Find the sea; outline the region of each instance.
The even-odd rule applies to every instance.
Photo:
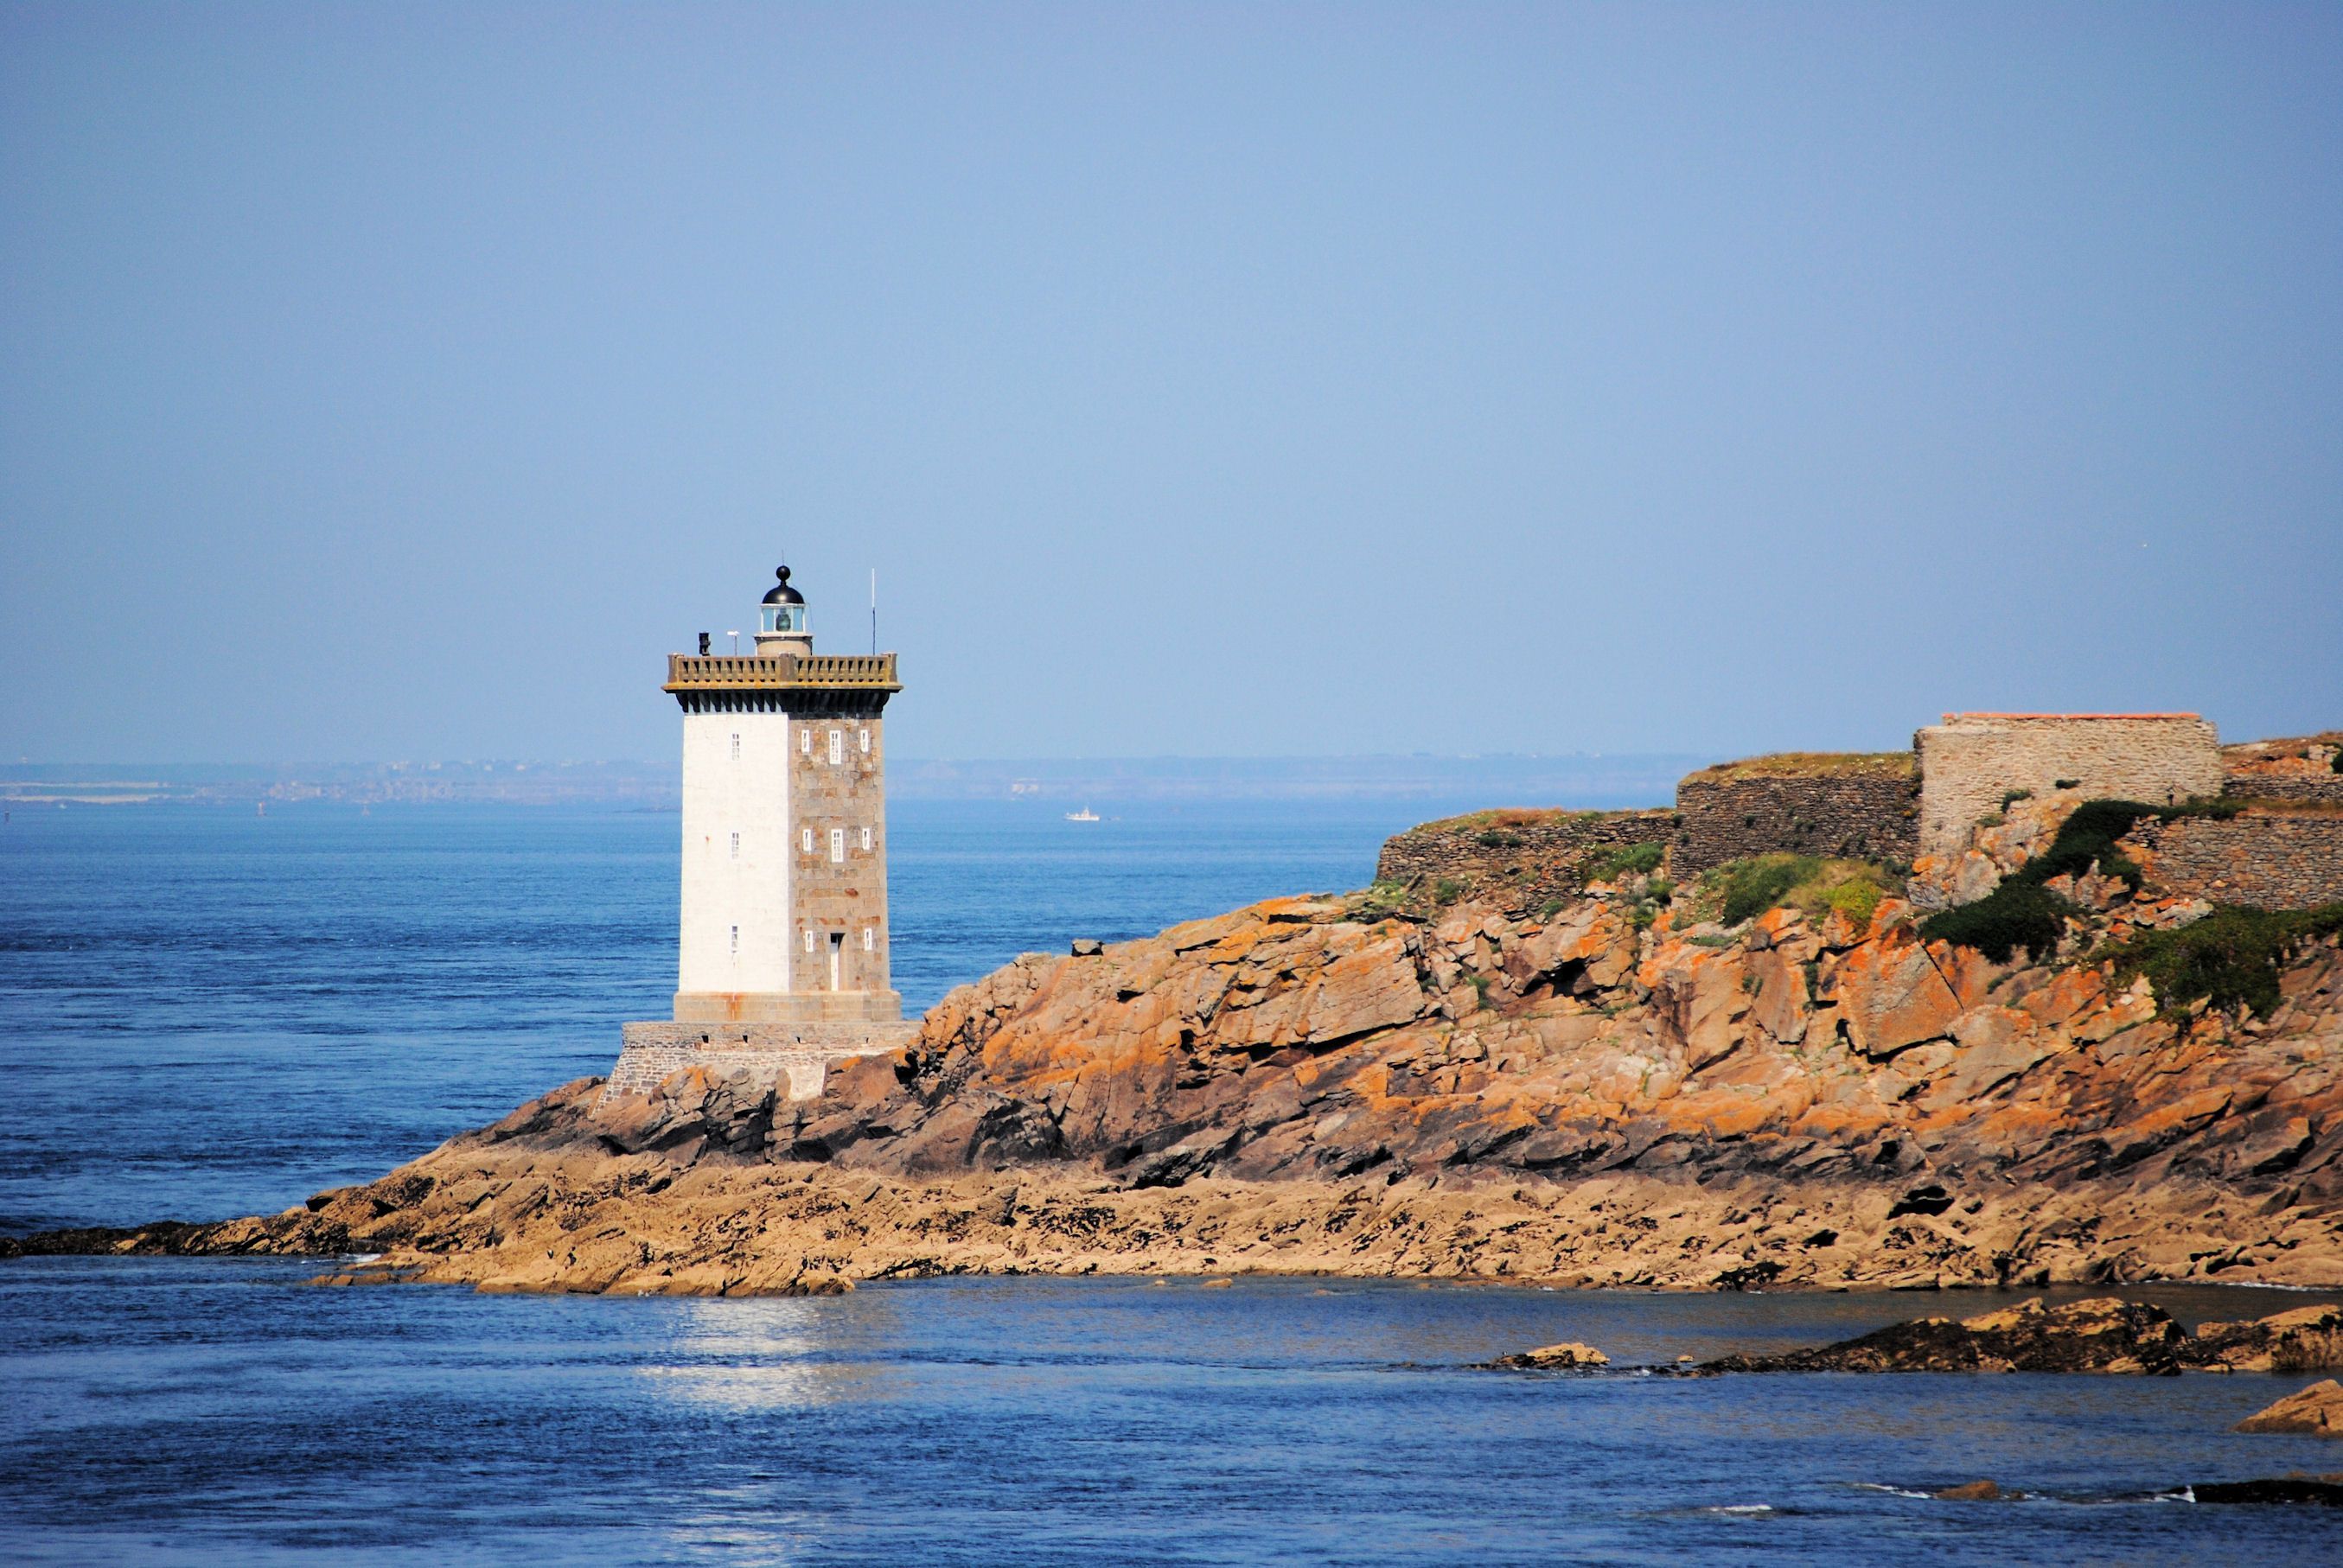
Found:
[[[1695,1295],[1350,1280],[979,1279],[875,1284],[840,1298],[729,1301],[483,1295],[451,1287],[314,1288],[303,1260],[36,1258],[0,1264],[0,1558],[28,1562],[357,1560],[810,1563],[2343,1563],[2343,1510],[2195,1503],[2191,1483],[2343,1470],[2343,1445],[2228,1429],[2311,1377],[1742,1376],[1499,1374],[1472,1363],[1558,1339],[1597,1344],[1622,1368],[1825,1342],[1923,1313],[1985,1311],[1998,1294]],[[29,807],[0,823],[0,1231],[265,1212],[382,1171],[557,1083],[607,1069],[622,1020],[660,1017],[672,990],[678,820],[670,811],[560,807]],[[1465,802],[1337,799],[1140,802],[1090,824],[1032,800],[903,800],[890,808],[898,984],[916,1009],[1020,952],[1133,936],[1273,895],[1363,886],[1383,835]],[[2318,1294],[2205,1287],[2127,1290],[2193,1322],[2311,1304]],[[1996,1503],[1939,1501],[1931,1493],[1986,1477],[2010,1494]]]

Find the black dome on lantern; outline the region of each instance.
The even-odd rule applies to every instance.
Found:
[[[790,570],[787,566],[777,568],[777,585],[765,595],[761,602],[768,605],[781,604],[804,605],[803,595],[789,586]]]

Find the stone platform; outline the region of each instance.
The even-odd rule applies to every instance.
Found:
[[[893,1050],[910,1043],[920,1027],[915,1020],[771,1023],[631,1022],[622,1025],[622,1050],[600,1097],[602,1103],[618,1097],[649,1092],[661,1080],[686,1068],[701,1067],[723,1078],[744,1072],[759,1083],[786,1083],[788,1100],[809,1100],[820,1093],[830,1063]]]

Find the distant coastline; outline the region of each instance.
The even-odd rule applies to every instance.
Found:
[[[1615,753],[1559,756],[1050,759],[900,761],[893,765],[892,796],[900,800],[1031,800],[1080,805],[1219,800],[1433,799],[1467,792],[1483,799],[1607,808],[1665,804],[1681,775],[1716,759],[1691,753]],[[0,802],[13,808],[74,806],[432,805],[591,806],[670,810],[679,807],[679,772],[674,763],[488,760],[425,762],[290,764],[18,763],[0,765]]]

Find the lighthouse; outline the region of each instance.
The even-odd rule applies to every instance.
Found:
[[[679,940],[672,1020],[625,1025],[621,1054],[604,1097],[645,1092],[673,1073],[694,1068],[787,1088],[791,1099],[818,1093],[830,1063],[904,1044],[916,1029],[904,1021],[890,974],[883,710],[900,687],[894,654],[817,656],[806,601],[785,564],[759,605],[753,655],[719,655],[671,653],[662,689],[678,702],[682,724]]]

